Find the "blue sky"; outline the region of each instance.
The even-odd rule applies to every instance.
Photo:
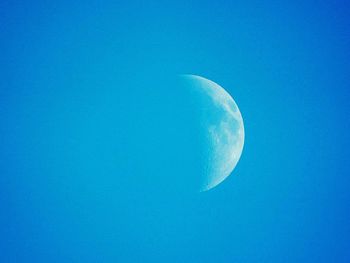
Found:
[[[344,1],[192,1],[154,2],[134,1],[122,4],[117,1],[62,1],[55,3],[44,1],[3,1],[0,5],[1,62],[0,109],[0,262],[308,262],[349,262],[350,240],[349,147],[349,93],[350,43],[349,5]],[[196,121],[192,118],[193,106],[181,92],[177,91],[172,78],[178,74],[196,74],[212,80],[224,87],[235,99],[244,118],[246,139],[242,157],[232,175],[219,186],[202,194],[176,192],[184,177],[193,179],[200,164]]]

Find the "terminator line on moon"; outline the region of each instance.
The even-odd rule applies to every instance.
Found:
[[[207,148],[207,167],[201,184],[200,191],[206,191],[215,187],[228,177],[232,172],[236,166],[240,158],[244,144],[244,126],[242,116],[237,105],[229,93],[220,86],[212,81],[202,77],[194,75],[180,75],[191,88],[195,89],[203,104],[201,106],[201,126],[205,133]]]

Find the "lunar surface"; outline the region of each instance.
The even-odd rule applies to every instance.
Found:
[[[201,130],[204,136],[205,144],[205,170],[201,184],[200,191],[206,191],[215,187],[228,177],[232,172],[236,166],[240,158],[244,144],[244,126],[242,116],[237,105],[231,96],[220,86],[212,81],[202,77],[194,75],[181,75],[181,77],[192,90],[199,99],[200,122]]]

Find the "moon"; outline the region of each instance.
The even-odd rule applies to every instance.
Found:
[[[192,92],[199,100],[199,109],[200,129],[204,138],[204,149],[205,163],[204,174],[201,179],[200,188],[200,192],[206,191],[215,187],[225,180],[232,172],[236,166],[241,156],[244,144],[244,140],[245,136],[243,119],[240,111],[234,100],[226,90],[214,82],[201,76],[193,75],[181,75],[181,78],[192,91]]]

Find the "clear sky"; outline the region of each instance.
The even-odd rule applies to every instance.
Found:
[[[125,1],[44,1],[14,1],[0,3],[0,252],[0,262],[350,262],[350,169],[349,165],[350,93],[350,5],[345,1]],[[200,143],[192,113],[195,106],[177,88],[171,78],[179,74],[196,74],[212,80],[224,87],[235,98],[244,119],[246,139],[242,157],[232,175],[216,188],[204,193],[186,191],[179,193],[178,188],[189,189],[199,167]],[[189,184],[182,184],[187,177]]]

